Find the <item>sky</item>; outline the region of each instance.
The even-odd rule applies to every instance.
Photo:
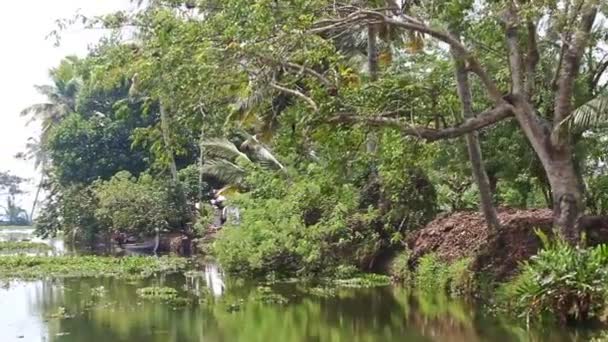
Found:
[[[80,28],[72,28],[63,33],[61,45],[55,48],[53,40],[44,38],[56,27],[55,20],[65,18],[71,18],[78,12],[87,16],[92,16],[132,8],[132,4],[127,0],[31,0],[27,1],[13,1],[3,6],[0,15],[0,171],[7,171],[30,180],[24,188],[29,193],[19,199],[21,205],[29,211],[34,195],[38,176],[32,161],[21,161],[14,158],[15,153],[24,151],[28,137],[35,136],[40,128],[35,124],[26,125],[28,120],[19,116],[22,109],[32,104],[41,102],[45,99],[37,94],[33,86],[39,84],[50,84],[48,70],[57,65],[62,58],[67,55],[85,56],[89,46],[99,40],[105,32],[98,30],[87,30]],[[5,198],[0,198],[1,203]]]

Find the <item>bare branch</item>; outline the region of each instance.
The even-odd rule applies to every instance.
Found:
[[[523,78],[522,77],[523,72],[521,52],[520,51],[518,38],[519,24],[519,19],[513,4],[508,7],[503,14],[503,21],[505,25],[506,44],[507,46],[510,71],[511,75],[512,87],[513,87],[512,92],[515,94],[522,94],[524,90]]]
[[[306,73],[318,79],[324,85],[329,88],[334,88],[335,86],[330,80],[321,74],[314,70],[310,68],[303,65],[298,64],[291,62],[286,62],[282,63],[279,63],[282,65],[289,68],[301,70]]]
[[[536,67],[539,61],[540,57],[538,49],[537,40],[537,28],[535,23],[531,22],[527,22],[527,47],[526,66],[526,70],[525,89],[529,99],[531,99],[534,94],[535,90],[535,85]]]
[[[595,70],[593,77],[590,84],[590,91],[593,93],[595,89],[598,85],[601,78],[604,73],[608,68],[608,59],[606,59],[607,55],[600,61],[600,62],[598,66]],[[596,92],[594,93],[598,93],[600,92]]]
[[[467,133],[473,132],[494,124],[507,118],[513,114],[513,107],[509,104],[504,103],[494,108],[481,113],[477,116],[466,120],[457,126],[441,129],[435,129],[419,126],[413,126],[402,120],[398,119],[383,117],[364,117],[347,113],[341,113],[331,118],[326,122],[336,124],[363,124],[378,127],[392,127],[398,129],[405,135],[415,136],[428,141],[433,141],[456,138],[462,136]]]
[[[298,97],[302,99],[309,104],[309,105],[316,113],[319,110],[317,105],[312,99],[301,92],[296,90],[285,87],[274,82],[273,81],[270,85],[270,86],[275,89]]]
[[[572,98],[575,80],[579,72],[581,60],[587,43],[590,32],[598,10],[598,4],[586,4],[582,11],[582,16],[578,30],[574,34],[573,40],[566,52],[564,56],[564,63],[557,83],[558,91],[555,99],[554,114],[554,123],[562,122],[567,116],[571,114],[573,105]]]
[[[503,103],[502,94],[494,82],[485,71],[476,58],[466,48],[463,44],[448,33],[444,31],[432,28],[417,19],[401,14],[399,16],[389,17],[382,13],[375,11],[361,9],[350,14],[340,21],[323,26],[315,25],[317,26],[308,32],[315,34],[350,25],[359,25],[373,23],[377,22],[395,26],[407,30],[423,33],[435,38],[447,44],[456,52],[465,57],[469,70],[476,74],[480,79],[484,85],[489,96],[496,105]]]

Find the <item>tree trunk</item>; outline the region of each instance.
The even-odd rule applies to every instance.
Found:
[[[169,127],[170,129],[169,117],[167,116],[166,109],[162,101],[160,103],[160,111],[161,129],[168,159],[169,159],[169,164],[171,177],[174,185],[178,185],[178,179],[177,168],[173,152],[173,146],[171,142],[170,133]]]
[[[379,68],[378,61],[378,54],[377,37],[378,35],[376,27],[373,23],[368,26],[368,35],[367,50],[368,64],[370,79],[372,82],[378,80],[378,72]],[[374,131],[367,133],[366,142],[366,148],[367,152],[373,155],[377,154],[378,137]],[[375,167],[373,173],[375,175]]]
[[[204,124],[201,128],[200,136],[199,141],[200,154],[199,155],[199,178],[198,180],[199,184],[198,199],[201,204],[202,204],[204,195],[203,192],[204,175],[203,171],[204,159],[204,148],[203,143],[205,135],[204,134]]]
[[[539,118],[534,116],[534,110],[529,103],[520,96],[513,95],[511,99],[515,106],[515,115],[519,124],[540,160],[550,185],[554,217],[554,224],[557,234],[570,244],[575,245],[580,242],[580,220],[584,210],[582,198],[582,189],[579,184],[578,177],[574,164],[570,139],[565,139],[556,144],[551,137],[551,128]]]
[[[33,216],[38,202],[41,189],[43,185],[44,177],[44,171],[42,171],[42,173],[39,184],[38,185],[34,200],[32,206],[29,217],[30,223],[31,225],[33,222]]]
[[[547,172],[548,179],[551,186],[552,194],[554,221],[555,227],[561,238],[573,245],[579,244],[581,236],[580,221],[584,211],[582,192],[571,156],[572,154],[567,151],[562,151],[553,154],[551,159],[543,163]]]
[[[367,51],[368,65],[370,78],[372,82],[377,80],[379,67],[378,62],[377,30],[375,24],[368,24],[368,36]]]
[[[466,140],[469,158],[471,165],[473,178],[478,188],[480,196],[480,208],[484,216],[489,229],[492,232],[497,231],[500,225],[493,203],[493,197],[489,179],[484,166],[482,153],[479,141],[479,136],[477,130],[466,134]],[[474,116],[472,106],[472,97],[467,72],[465,68],[464,61],[454,51],[455,75],[458,92],[461,102],[461,107],[464,119],[468,119]]]

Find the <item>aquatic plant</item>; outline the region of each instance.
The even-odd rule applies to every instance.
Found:
[[[53,278],[96,277],[142,278],[158,273],[172,273],[185,270],[188,263],[187,259],[175,257],[125,257],[121,258],[100,256],[39,256],[12,255],[0,257],[0,279],[30,279]]]
[[[178,297],[178,292],[176,289],[168,287],[161,287],[154,286],[150,287],[141,288],[136,290],[137,295],[141,298],[148,299],[172,300]]]
[[[374,287],[391,285],[390,277],[383,275],[371,273],[361,273],[356,276],[351,278],[345,279],[337,279],[333,281],[334,285],[341,287],[363,288]]]
[[[0,252],[35,252],[33,251],[39,252],[48,251],[53,249],[53,247],[45,243],[40,242],[22,241],[0,241]]]
[[[268,304],[286,304],[290,301],[285,297],[284,296],[273,291],[272,288],[265,286],[259,286],[256,290],[256,294],[255,299],[261,302]]]

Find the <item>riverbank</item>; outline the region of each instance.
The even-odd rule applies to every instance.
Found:
[[[494,280],[501,281],[507,279],[515,274],[519,265],[537,253],[542,247],[542,242],[537,233],[537,229],[550,237],[554,236],[552,230],[553,214],[550,209],[535,209],[525,210],[509,208],[502,208],[497,212],[501,227],[494,236],[490,235],[483,215],[475,211],[466,211],[440,216],[408,237],[407,244],[409,251],[409,266],[414,269],[422,256],[433,253],[443,262],[451,263],[468,258],[472,260],[471,264],[475,272],[482,272],[491,275]],[[583,221],[588,245],[592,246],[608,242],[608,220],[597,218],[588,218]]]

